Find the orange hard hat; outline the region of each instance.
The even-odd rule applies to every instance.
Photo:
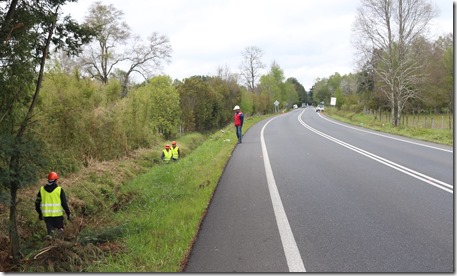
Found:
[[[172,141],[172,145],[176,145],[176,141]]]
[[[50,172],[48,176],[48,180],[50,181],[54,181],[58,179],[59,178],[57,174],[58,173],[52,172]]]

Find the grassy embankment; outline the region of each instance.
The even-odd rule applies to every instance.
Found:
[[[408,115],[404,115],[401,124],[393,128],[389,117],[384,114],[380,118],[370,114],[357,113],[346,111],[338,111],[333,107],[326,107],[325,114],[329,117],[340,121],[367,128],[393,134],[441,144],[448,145],[453,145],[453,129],[448,127],[453,125],[453,116],[449,117],[450,116],[424,114],[414,116]]]
[[[65,190],[74,218],[66,227],[64,237],[51,240],[42,240],[45,233],[44,222],[38,221],[32,206],[40,184],[24,189],[18,206],[20,230],[24,239],[22,252],[26,256],[21,266],[12,271],[41,272],[66,271],[105,272],[176,272],[181,271],[188,255],[192,244],[220,177],[236,144],[236,137],[233,125],[229,125],[222,130],[207,136],[196,133],[186,135],[176,139],[184,155],[179,162],[164,164],[159,161],[163,145],[158,145],[154,148],[140,150],[128,157],[108,162],[93,162],[78,173],[60,178],[60,184]],[[269,116],[246,118],[243,132],[247,131],[249,127]]]
[[[135,194],[134,200],[122,211],[112,216],[115,223],[126,225],[126,234],[123,240],[126,249],[123,253],[108,258],[100,264],[89,267],[87,271],[97,271],[124,272],[128,271],[143,272],[151,271],[170,272],[180,271],[188,254],[192,243],[197,233],[202,217],[208,206],[220,177],[236,143],[236,137],[232,125],[212,135],[189,155],[178,162],[158,166],[121,187],[122,194]],[[264,117],[246,120],[244,131]]]

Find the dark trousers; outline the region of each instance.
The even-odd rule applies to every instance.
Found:
[[[242,127],[240,126],[235,126],[236,130],[236,134],[238,139],[238,142],[241,143],[242,141]]]
[[[64,217],[62,216],[58,216],[60,217],[44,217],[44,219],[46,226],[48,235],[51,235],[53,230],[57,229],[59,230],[63,230],[64,226]]]

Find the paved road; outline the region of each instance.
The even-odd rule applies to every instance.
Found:
[[[327,118],[308,107],[265,120],[251,127],[235,150],[221,178],[186,267],[185,272],[279,272],[296,271],[319,272],[454,272],[453,156],[452,148],[384,134],[342,124]]]

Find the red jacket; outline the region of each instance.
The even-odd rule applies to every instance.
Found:
[[[239,112],[234,114],[234,125],[237,126],[242,126],[243,124],[244,116],[242,112],[241,111]]]

